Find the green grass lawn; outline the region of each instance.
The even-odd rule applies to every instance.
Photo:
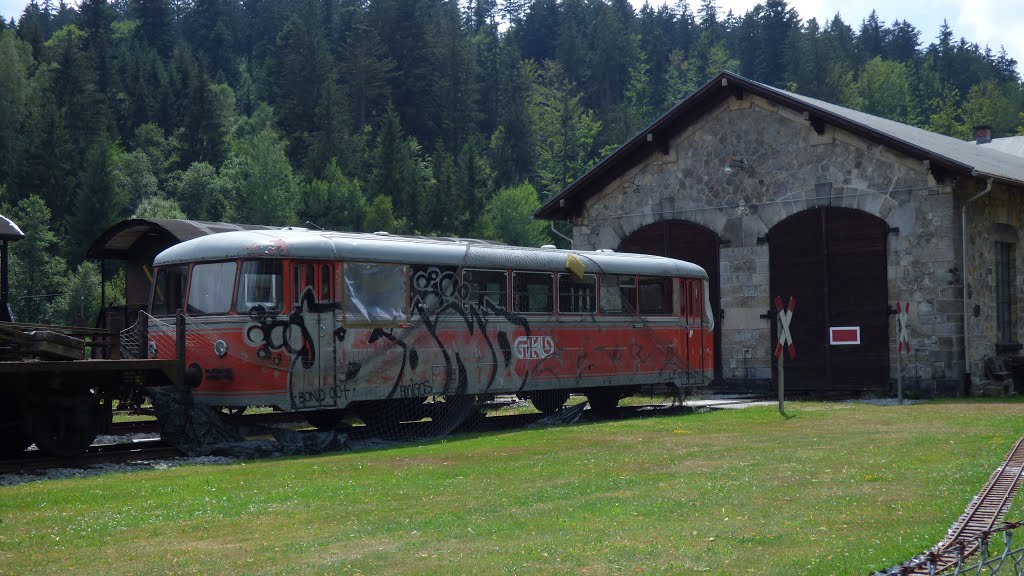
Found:
[[[938,542],[1024,430],[1024,403],[971,401],[880,407],[860,404],[787,402],[788,420],[771,407],[638,419],[454,438],[384,450],[169,469],[0,488],[0,574],[588,574],[863,574],[904,560]],[[1008,519],[1022,519],[1017,504]]]

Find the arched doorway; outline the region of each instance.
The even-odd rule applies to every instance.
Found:
[[[717,323],[721,320],[719,261],[719,251],[720,241],[718,235],[705,227],[690,222],[679,220],[663,220],[640,228],[622,240],[617,251],[647,254],[673,258],[692,262],[704,268],[709,276],[711,306]],[[715,360],[714,375],[716,383],[722,381],[722,346],[721,329],[714,330],[714,356]]]
[[[835,207],[821,207],[800,212],[775,225],[769,232],[770,283],[771,299],[780,296],[785,303],[791,295],[797,301],[790,328],[797,355],[792,361],[787,355],[784,366],[786,390],[816,392],[886,391],[888,386],[888,309],[886,244],[888,228],[884,220],[859,210]],[[860,344],[830,345],[830,327],[860,327]],[[777,341],[777,323],[772,321],[772,348]],[[773,379],[777,379],[777,361],[773,360]],[[776,304],[770,303],[773,318]]]

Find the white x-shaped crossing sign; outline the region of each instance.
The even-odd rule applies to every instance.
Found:
[[[898,300],[896,305],[897,315],[898,347],[898,353],[910,353],[910,339],[908,315],[909,311],[909,302],[901,304]]]
[[[790,330],[790,325],[795,307],[796,301],[792,295],[789,299],[788,307],[784,307],[781,297],[776,296],[775,301],[777,311],[779,340],[776,347],[774,354],[777,359],[781,356],[784,347],[789,347],[789,355],[791,359],[795,359],[796,355],[795,348]]]

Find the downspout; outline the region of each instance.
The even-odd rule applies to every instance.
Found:
[[[961,207],[962,243],[962,296],[963,308],[964,376],[964,393],[968,393],[971,383],[971,371],[969,363],[969,341],[968,318],[967,257],[967,206],[986,195],[991,191],[994,179],[990,176],[987,180],[987,185],[984,190],[967,200]]]
[[[569,250],[573,249],[573,242],[572,238],[568,237],[561,233],[556,230],[554,226],[554,220],[551,220],[550,227],[551,232],[556,235],[569,242]]]

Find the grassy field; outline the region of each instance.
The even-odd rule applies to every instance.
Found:
[[[973,401],[881,407],[861,404],[788,403],[789,420],[768,408],[637,419],[449,439],[386,450],[171,469],[0,487],[0,574],[589,574],[865,574],[901,561],[937,542],[1024,431],[1024,403]],[[1016,504],[1009,519],[1022,519]]]

